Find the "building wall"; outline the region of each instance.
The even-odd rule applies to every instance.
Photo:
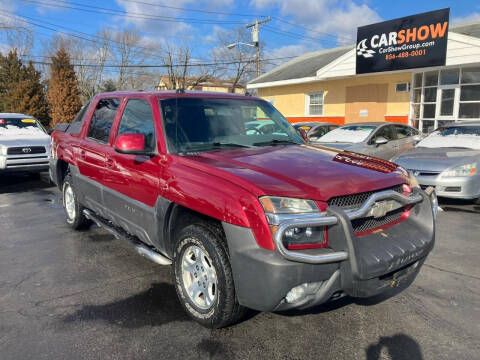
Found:
[[[386,109],[386,114],[387,118],[375,120],[384,120],[402,122],[406,123],[408,120],[410,96],[410,92],[400,93],[395,93],[395,84],[401,82],[411,82],[411,73],[401,73],[396,74],[369,76],[357,76],[352,78],[335,80],[321,81],[311,83],[290,85],[262,88],[258,88],[258,95],[263,98],[274,101],[274,106],[292,122],[314,118],[320,121],[340,119],[337,123],[350,122],[345,117],[346,98],[347,88],[357,86],[376,84],[387,84]],[[306,94],[319,92],[324,90],[324,116],[308,116],[305,107],[306,102],[305,99]],[[377,99],[371,99],[371,103],[379,100]]]

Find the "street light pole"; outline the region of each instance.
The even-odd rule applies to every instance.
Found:
[[[264,24],[272,20],[269,16],[268,18],[260,21],[259,22],[256,18],[255,23],[247,25],[246,28],[251,28],[252,36],[252,42],[253,42],[256,49],[256,67],[257,77],[261,76],[260,75],[260,53],[259,36],[259,32],[260,28],[259,25]]]

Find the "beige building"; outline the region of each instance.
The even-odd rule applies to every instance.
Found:
[[[268,100],[292,122],[307,121],[324,121],[342,124],[347,123],[369,121],[390,121],[408,123],[425,131],[430,131],[447,121],[480,119],[480,22],[450,28],[448,37],[446,66],[358,75],[355,69],[356,52],[353,45],[305,54],[280,66],[252,81],[247,85],[247,89],[257,89],[259,96]]]

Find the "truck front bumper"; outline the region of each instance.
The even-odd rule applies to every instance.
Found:
[[[310,250],[288,251],[276,240],[277,252],[259,248],[251,230],[225,223],[223,225],[227,238],[236,291],[240,304],[261,311],[285,310],[295,308],[302,309],[314,306],[343,295],[349,295],[355,297],[367,297],[377,295],[392,287],[410,283],[417,275],[426,257],[433,247],[435,236],[435,214],[428,194],[417,188],[412,197],[414,204],[407,219],[387,229],[363,236],[355,236],[351,222],[353,217],[362,215],[360,209],[355,215],[334,206],[329,207],[325,216],[320,219],[295,220],[282,222],[277,231],[277,240],[281,238],[283,231],[295,226],[307,226],[329,222],[328,228],[329,248]],[[362,210],[367,211],[377,199],[365,202]]]

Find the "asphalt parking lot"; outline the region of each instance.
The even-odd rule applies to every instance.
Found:
[[[442,201],[439,216],[436,246],[413,285],[397,294],[366,300],[346,298],[307,311],[283,313],[250,313],[249,318],[236,326],[219,330],[209,330],[188,319],[177,301],[170,268],[157,265],[137,255],[131,248],[99,228],[76,233],[65,225],[59,191],[36,177],[15,177],[1,175],[0,181],[0,359],[185,359],[189,358],[236,359],[252,358],[295,359],[480,359],[480,206],[458,201]]]

